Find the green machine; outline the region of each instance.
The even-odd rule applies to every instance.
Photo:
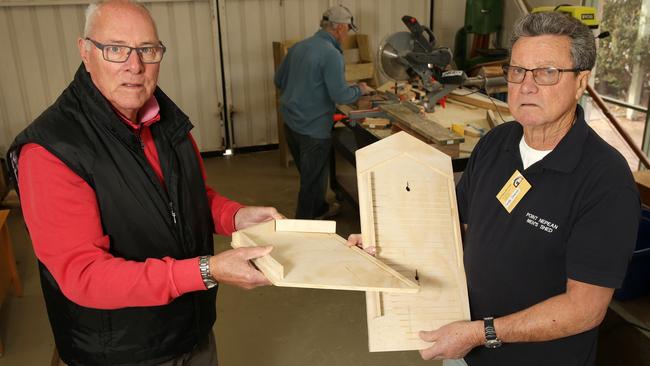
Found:
[[[502,26],[504,7],[503,0],[467,0],[466,4],[465,19],[464,26],[456,33],[455,40],[455,55],[454,60],[458,68],[467,71],[473,68],[477,65],[505,59],[509,55],[506,49],[491,47],[490,40],[492,34],[496,34],[495,39],[498,39],[498,35],[501,30]],[[468,43],[471,38],[471,45]]]

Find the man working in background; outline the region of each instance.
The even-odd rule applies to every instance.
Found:
[[[344,76],[344,62],[341,45],[348,35],[349,30],[356,30],[352,15],[347,8],[339,5],[330,8],[324,13],[321,22],[321,29],[311,37],[299,42],[289,49],[288,54],[279,67],[275,76],[275,85],[281,91],[280,108],[285,124],[286,140],[300,175],[300,188],[295,218],[299,219],[330,218],[338,212],[338,203],[330,205],[326,202],[331,150],[331,131],[336,104],[346,104],[356,102],[360,96],[369,92],[367,85],[362,82],[356,85],[348,85]]]
[[[17,181],[24,215],[39,263],[42,288],[57,348],[62,361],[70,365],[217,365],[216,348],[212,330],[216,315],[215,303],[218,282],[249,288],[269,284],[268,280],[250,264],[249,260],[267,254],[271,248],[241,248],[213,255],[213,232],[228,235],[234,231],[266,220],[283,218],[273,207],[245,207],[222,196],[205,184],[205,171],[196,145],[190,133],[192,126],[188,118],[157,86],[160,64],[166,49],[159,39],[155,23],[144,6],[131,1],[107,1],[87,7],[84,37],[77,40],[82,62],[73,81],[52,106],[16,137],[8,156],[14,177]]]

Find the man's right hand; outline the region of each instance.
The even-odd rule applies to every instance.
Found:
[[[272,283],[260,271],[253,266],[250,260],[263,256],[271,252],[273,247],[267,246],[265,247],[252,247],[240,248],[228,250],[213,256],[210,259],[210,270],[213,277],[219,284],[229,284],[246,289],[250,289],[261,286],[269,285]]]
[[[348,238],[346,243],[348,247],[356,246],[362,249],[368,253],[374,256],[376,255],[376,247],[372,246],[371,246],[364,248],[363,246],[362,239],[362,235],[360,234],[350,234]]]
[[[374,91],[374,89],[370,87],[364,82],[360,82],[356,85],[358,85],[361,91],[362,95],[367,95],[372,94],[370,93]]]

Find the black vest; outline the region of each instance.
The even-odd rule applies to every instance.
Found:
[[[113,256],[141,262],[148,258],[170,257],[184,259],[213,253],[213,223],[199,161],[188,135],[192,126],[187,116],[158,88],[154,94],[160,106],[160,120],[151,127],[165,181],[166,190],[160,183],[147,161],[138,138],[119,118],[92,82],[82,64],[72,82],[54,104],[17,136],[9,151],[8,159],[14,181],[17,176],[17,158],[24,143],[37,143],[57,157],[90,185],[96,193],[104,233],[110,237],[110,252]],[[186,294],[163,306],[131,307],[114,310],[92,309],[75,304],[64,296],[52,275],[43,264],[39,263],[42,287],[57,347],[62,360],[70,365],[156,365],[192,350],[210,332],[216,317],[216,289]]]

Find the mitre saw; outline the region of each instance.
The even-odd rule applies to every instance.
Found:
[[[453,70],[451,65],[453,58],[451,50],[446,47],[436,47],[436,40],[432,31],[427,27],[420,24],[415,17],[406,15],[401,18],[409,31],[396,32],[384,38],[379,46],[377,60],[379,70],[387,78],[394,81],[408,82],[417,89],[424,91],[424,95],[420,96],[416,102],[422,105],[427,112],[432,112],[437,102],[452,91],[460,86],[474,86],[483,87],[501,85],[505,85],[504,77],[492,78],[486,78],[478,77],[468,78],[462,70]]]

